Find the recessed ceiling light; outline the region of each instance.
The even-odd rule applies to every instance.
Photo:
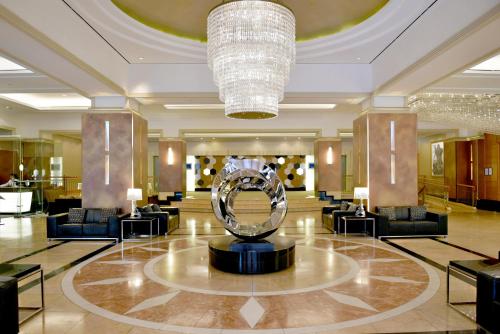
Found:
[[[11,107],[9,106],[5,106],[5,109],[11,109]]]
[[[144,60],[146,58],[142,57],[137,58],[140,60]]]
[[[256,137],[256,140],[259,140],[259,137]]]
[[[60,93],[7,93],[5,94],[0,94],[0,98],[15,102],[39,110],[61,110],[84,109],[89,109],[91,106],[91,100],[76,93],[69,93],[63,98]]]
[[[359,57],[356,58],[358,61],[362,59]]]

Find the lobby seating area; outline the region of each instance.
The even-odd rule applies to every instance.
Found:
[[[212,0],[194,1],[74,0],[52,1],[0,0],[0,334],[417,334],[500,334],[500,0]]]

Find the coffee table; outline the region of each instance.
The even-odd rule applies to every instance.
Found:
[[[31,307],[27,307],[19,306],[19,311],[28,311],[28,315],[22,317],[20,313],[19,321],[20,325],[40,312],[43,311],[45,303],[44,302],[44,283],[43,270],[40,264],[0,264],[0,276],[4,276],[13,277],[17,279],[19,284],[24,281],[35,275],[40,275],[39,279],[40,281],[41,302],[40,306]],[[23,287],[31,283],[27,283],[23,285],[19,285],[18,291],[21,291]]]
[[[470,319],[476,320],[475,314],[471,314],[463,311],[457,306],[462,305],[473,305],[477,303],[475,301],[459,302],[452,302],[450,295],[450,276],[455,277],[475,287],[477,286],[477,276],[478,272],[488,268],[489,266],[500,263],[500,260],[492,259],[481,259],[477,260],[456,260],[450,261],[447,267],[447,302],[449,306]]]

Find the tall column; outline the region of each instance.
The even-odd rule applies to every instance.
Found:
[[[184,197],[186,194],[186,143],[181,139],[174,139],[171,138],[167,139],[160,139],[159,144],[160,173],[159,180],[159,188],[160,196],[165,195],[172,195],[176,192],[182,192]]]
[[[341,152],[342,148],[340,139],[334,138],[322,138],[315,141],[314,145],[315,165],[315,188],[316,194],[323,191],[330,195],[334,195],[335,198],[340,198],[341,192]]]
[[[83,208],[121,208],[123,212],[130,212],[131,204],[127,199],[127,188],[141,188],[143,193],[143,200],[137,202],[138,206],[147,203],[147,167],[148,161],[147,157],[148,143],[147,133],[148,129],[147,121],[134,111],[130,109],[122,109],[129,105],[129,101],[123,100],[128,104],[115,103],[116,98],[104,99],[105,108],[100,108],[96,102],[93,111],[82,115],[82,204]]]
[[[353,128],[354,135],[353,144],[353,175],[355,187],[364,186],[369,188],[369,195],[368,206],[371,211],[377,206],[418,205],[417,136],[417,119],[416,114],[409,113],[400,97],[380,97],[380,99],[374,98],[365,112],[354,121]]]

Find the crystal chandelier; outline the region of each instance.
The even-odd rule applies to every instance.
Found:
[[[215,83],[219,88],[219,99],[225,103],[225,113],[227,117],[243,119],[257,119],[272,118],[278,115],[278,103],[284,98],[284,88],[289,79],[290,68],[295,62],[295,17],[289,9],[275,2],[263,0],[237,0],[223,3],[211,11],[208,17],[208,64],[213,73]]]
[[[444,122],[465,128],[469,128],[483,132],[495,134],[500,134],[500,95],[484,94],[460,94],[438,93],[423,93],[410,97],[409,104],[411,111],[416,112],[420,120]]]

